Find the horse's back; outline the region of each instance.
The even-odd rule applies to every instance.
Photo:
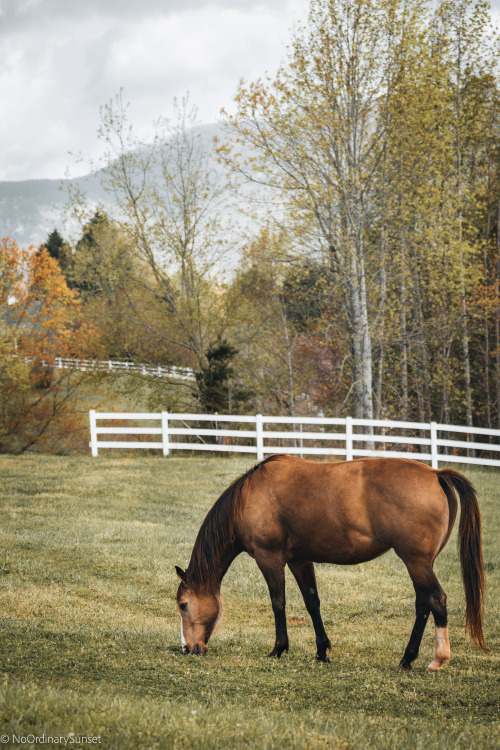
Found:
[[[412,545],[433,557],[441,547],[449,526],[448,501],[439,484],[437,471],[411,460],[384,458],[362,459],[351,462],[323,463],[288,457],[279,457],[265,464],[251,478],[242,520],[244,536],[249,547],[262,546],[272,548],[283,547],[287,559],[307,559],[344,564],[352,564],[377,557],[391,547],[411,552]]]

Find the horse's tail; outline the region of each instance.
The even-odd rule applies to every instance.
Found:
[[[472,640],[481,648],[486,651],[482,627],[484,611],[485,587],[485,579],[482,549],[481,516],[474,487],[464,475],[452,469],[446,468],[438,471],[438,476],[442,487],[447,495],[453,488],[458,492],[461,508],[461,513],[458,534],[458,544],[459,548],[463,582],[466,599],[466,628]]]

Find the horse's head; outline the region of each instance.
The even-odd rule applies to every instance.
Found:
[[[177,575],[181,580],[176,597],[181,617],[181,637],[182,649],[184,653],[205,654],[208,649],[207,643],[222,613],[222,606],[220,598],[217,593],[208,593],[191,586],[186,572],[176,566]]]

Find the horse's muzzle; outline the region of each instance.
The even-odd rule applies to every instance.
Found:
[[[206,654],[208,650],[208,646],[203,643],[199,644],[196,644],[190,649],[187,645],[183,646],[183,653],[197,654],[200,655]]]

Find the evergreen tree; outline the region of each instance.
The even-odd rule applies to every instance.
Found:
[[[104,212],[98,210],[85,226],[81,237],[76,244],[70,267],[67,274],[70,287],[78,290],[84,300],[100,295],[104,295],[112,303],[116,298],[117,292],[127,281],[133,270],[132,254],[130,244],[119,229]]]
[[[61,269],[65,272],[71,260],[71,252],[68,244],[56,228],[47,236],[47,238],[43,244],[50,256],[57,261]]]
[[[239,350],[223,339],[210,346],[206,354],[206,364],[196,374],[198,389],[198,398],[203,411],[207,413],[226,413],[237,412],[243,407],[250,397],[251,393],[239,387],[234,384],[234,372],[232,363]]]

